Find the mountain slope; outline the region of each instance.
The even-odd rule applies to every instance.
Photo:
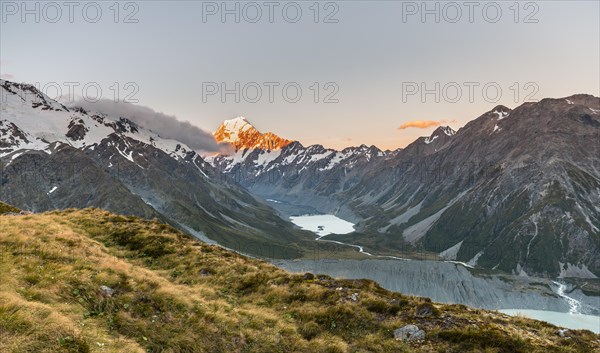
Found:
[[[286,215],[310,213],[333,213],[342,214],[349,219],[355,218],[348,208],[340,207],[341,201],[336,198],[337,194],[355,185],[368,170],[368,166],[378,160],[383,160],[390,157],[391,153],[382,151],[374,146],[349,147],[340,151],[325,148],[319,144],[305,147],[297,141],[279,150],[249,149],[239,150],[232,156],[215,156],[206,159],[218,170],[230,176],[254,194],[271,201],[271,205]]]
[[[292,275],[263,262],[241,256],[218,247],[200,243],[167,225],[92,209],[70,210],[23,216],[0,216],[0,246],[2,250],[0,300],[0,351],[5,352],[297,352],[568,352],[593,352],[600,349],[599,336],[587,331],[569,330],[561,336],[557,334],[558,328],[542,322],[481,310],[473,310],[461,305],[443,305],[387,291],[369,280],[336,280],[326,276]],[[411,342],[395,341],[393,330],[413,323],[426,332],[423,340]]]
[[[419,138],[404,151],[400,150],[390,151],[382,151],[376,147],[363,145],[356,147],[349,147],[339,151],[325,148],[319,144],[306,147],[296,142],[274,151],[262,148],[250,148],[240,149],[232,156],[220,155],[206,158],[215,168],[231,177],[254,194],[271,201],[271,205],[287,216],[309,213],[334,213],[354,222],[362,219],[346,204],[346,200],[338,197],[359,183],[370,169],[379,165],[385,166],[387,162],[400,153],[413,155],[415,158],[434,153],[453,138],[455,131],[446,126],[437,128],[430,136]]]
[[[213,134],[217,142],[225,142],[229,143],[235,147],[236,151],[242,149],[251,149],[278,150],[292,143],[293,141],[282,138],[270,132],[264,133],[259,132],[256,128],[249,123],[245,117],[238,117],[234,119],[224,121],[220,126]]]
[[[273,209],[258,200],[230,179],[225,177],[184,144],[163,138],[157,133],[146,129],[125,118],[108,116],[78,108],[70,109],[53,101],[32,86],[1,81],[2,98],[0,128],[0,198],[23,209],[35,212],[72,207],[98,207],[125,214],[159,219],[186,230],[206,241],[210,238],[229,248],[266,257],[293,257],[301,255],[303,243],[308,243],[311,237],[280,218]]]
[[[0,215],[2,214],[13,213],[17,213],[21,212],[21,210],[17,208],[7,204],[0,201]]]
[[[256,195],[280,202],[272,205],[285,214],[312,213],[333,213],[357,224],[357,233],[327,238],[365,246],[381,253],[422,252],[480,267],[498,269],[511,273],[558,277],[600,277],[600,126],[600,99],[589,95],[575,95],[570,97],[523,104],[513,110],[503,106],[495,107],[456,132],[448,127],[439,127],[428,137],[421,137],[403,149],[390,152],[364,147],[339,151],[328,150],[319,145],[304,147],[295,142],[279,151],[241,150],[233,156],[218,156],[208,160],[218,169],[228,174]]]
[[[362,215],[364,220],[359,226],[362,232],[370,234],[388,246],[421,248],[440,253],[448,258],[487,268],[497,268],[508,272],[549,276],[595,277],[600,274],[600,161],[600,99],[583,94],[563,99],[545,99],[537,103],[528,103],[512,110],[505,107],[498,107],[467,124],[441,149],[432,154],[415,157],[410,145],[386,165],[372,168],[359,184],[347,192],[346,198],[355,212]]]

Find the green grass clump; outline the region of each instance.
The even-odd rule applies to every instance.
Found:
[[[366,308],[368,310],[375,313],[384,314],[395,315],[402,309],[403,305],[405,305],[409,302],[405,301],[403,303],[392,301],[391,303],[383,300],[377,299],[368,299],[361,302]]]
[[[303,338],[309,341],[316,337],[318,334],[322,332],[321,326],[317,324],[317,323],[313,321],[309,321],[301,326],[302,327],[299,327],[298,331]]]

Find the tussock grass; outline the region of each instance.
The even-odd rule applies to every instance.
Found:
[[[0,203],[0,214],[11,213],[17,213],[21,211],[21,210],[17,208],[2,202],[1,200]]]
[[[586,331],[574,331],[571,339],[556,336],[556,327],[524,318],[512,319],[498,313],[469,309],[463,306],[439,305],[424,299],[388,292],[370,280],[340,280],[325,276],[309,276],[290,274],[264,262],[239,255],[214,246],[202,244],[173,228],[157,222],[115,215],[98,209],[70,210],[23,216],[0,216],[0,310],[1,352],[374,352],[592,352],[600,347],[598,336]],[[415,324],[427,331],[426,341],[411,344],[393,340],[393,330],[408,324]],[[434,314],[429,317],[416,317],[416,307],[427,305]],[[107,286],[114,290],[112,296],[102,292],[99,286]]]

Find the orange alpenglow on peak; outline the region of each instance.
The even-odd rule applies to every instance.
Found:
[[[234,119],[225,120],[213,134],[217,142],[226,142],[234,146],[236,150],[243,149],[254,149],[275,150],[280,149],[290,144],[295,141],[282,138],[270,132],[265,133],[263,134],[260,132],[249,123],[245,117],[238,117]]]

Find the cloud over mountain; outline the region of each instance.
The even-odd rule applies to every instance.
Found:
[[[156,111],[151,108],[145,106],[113,101],[108,99],[104,99],[97,102],[91,102],[81,99],[70,105],[77,107],[81,107],[87,110],[99,112],[113,116],[126,118],[147,129],[157,132],[164,138],[177,140],[184,143],[194,150],[201,152],[215,152],[226,153],[230,152],[230,145],[217,142],[212,134],[201,129],[187,121],[180,121],[175,116]]]
[[[454,120],[450,121],[442,120],[438,121],[430,120],[417,120],[413,121],[410,121],[403,124],[397,129],[402,130],[409,128],[418,128],[423,129],[435,126],[439,126],[443,124],[452,123],[457,121]]]

